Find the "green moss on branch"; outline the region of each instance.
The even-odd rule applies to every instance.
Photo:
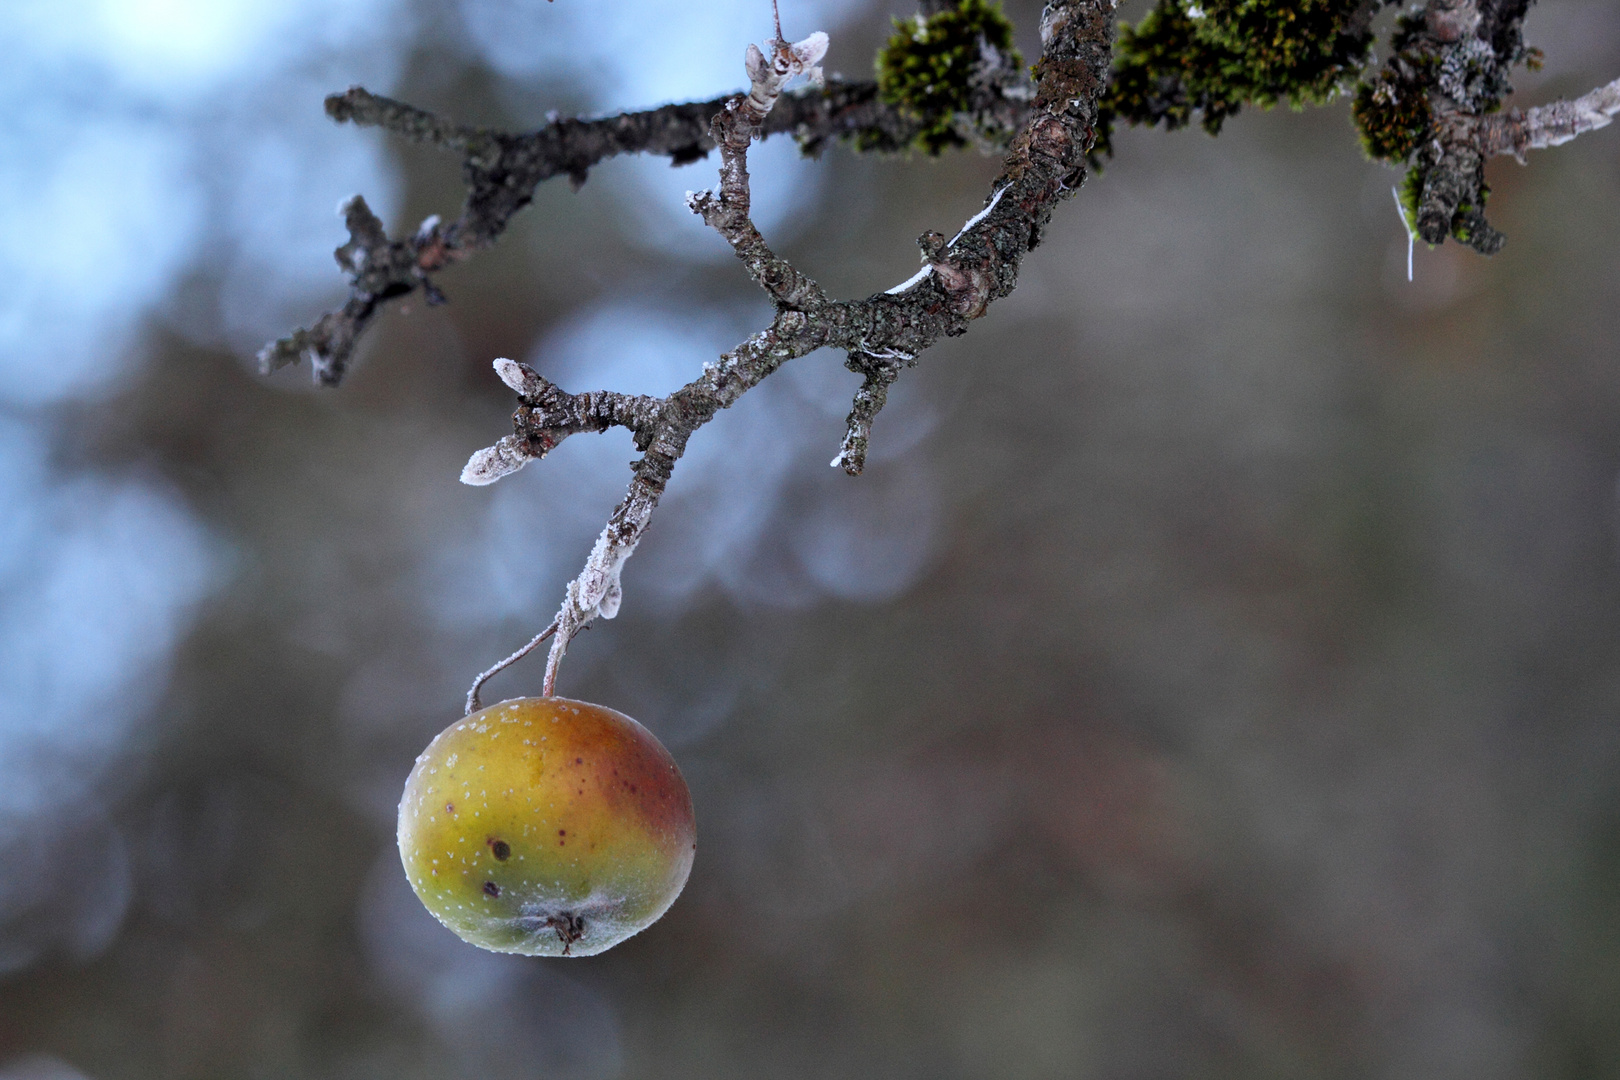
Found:
[[[1163,125],[1170,130],[1189,125],[1196,117],[1212,135],[1246,103],[1268,108],[1283,101],[1294,107],[1330,101],[1367,63],[1373,37],[1369,26],[1371,15],[1387,0],[1204,0],[1163,0],[1136,26],[1123,26],[1098,146],[1107,153],[1114,119],[1138,125]]]
[[[1013,26],[1002,12],[1000,3],[987,0],[964,0],[937,13],[895,20],[895,32],[876,59],[877,81],[880,98],[918,119],[922,126],[912,144],[930,155],[966,145],[980,94],[996,84],[1021,74],[1023,60],[1013,46]]]

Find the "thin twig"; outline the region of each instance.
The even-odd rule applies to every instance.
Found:
[[[1523,162],[1525,151],[1551,148],[1568,142],[1580,135],[1606,127],[1620,111],[1620,78],[1573,100],[1562,100],[1522,111],[1515,109],[1481,118],[1478,137],[1483,152],[1489,155],[1513,155]]]
[[[733,371],[740,357],[752,362],[750,375],[734,380],[727,368],[715,367],[650,411],[655,419],[649,428],[638,432],[646,449],[629,492],[600,535],[580,575],[570,583],[556,620],[558,629],[548,657],[544,692],[550,696],[563,658],[573,637],[597,617],[614,618],[623,592],[619,574],[638,544],[690,433],[793,355],[802,355],[816,346],[808,340],[773,349],[788,333],[809,326],[805,311],[821,311],[829,302],[819,285],[773,253],[749,218],[750,196],[746,152],[788,82],[801,74],[820,81],[819,63],[827,48],[827,34],[818,32],[795,44],[776,41],[768,58],[752,43],[748,47],[745,64],[751,83],[749,92],[729,100],[710,123],[710,137],[721,150],[720,191],[689,195],[688,204],[730,242],[750,273],[778,302],[778,316],[773,329],[752,339],[733,354]]]
[[[557,631],[558,625],[555,619],[550,625],[517,651],[479,675],[471,685],[466,699],[465,716],[481,710],[480,692],[483,686],[489,679],[526,656]],[[543,696],[552,696],[552,685],[548,680],[543,689]]]
[[[266,345],[257,356],[266,373],[307,358],[317,382],[334,386],[344,378],[364,333],[383,307],[421,289],[431,304],[445,301],[431,275],[496,243],[514,215],[530,203],[539,184],[563,174],[578,188],[599,162],[618,155],[645,153],[669,157],[674,165],[699,160],[715,148],[707,127],[729,98],[675,104],[596,119],[559,118],[531,133],[513,134],[463,126],[356,86],[326,99],[326,111],[334,120],[375,127],[461,155],[468,193],[460,214],[448,224],[431,215],[410,237],[390,239],[358,195],[344,207],[352,238],[338,252],[338,262],[350,278],[350,298],[342,307],[324,314],[312,325]],[[831,80],[826,84],[786,94],[764,123],[761,135],[793,134],[806,155],[816,156],[837,139],[857,138],[866,149],[899,151],[909,146],[925,122],[920,117],[880,99],[875,82]],[[1011,135],[1029,112],[1025,83],[989,86],[975,103],[982,129]]]

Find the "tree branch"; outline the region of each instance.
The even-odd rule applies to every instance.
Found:
[[[1620,78],[1572,101],[1562,100],[1525,111],[1514,109],[1505,113],[1482,118],[1477,136],[1482,152],[1489,156],[1510,154],[1522,160],[1525,152],[1559,146],[1582,134],[1606,127],[1620,110]]]
[[[600,432],[616,426],[628,428],[635,436],[638,449],[646,450],[664,400],[605,391],[576,395],[565,392],[523,364],[504,358],[494,360],[495,370],[505,384],[520,395],[520,406],[514,414],[514,434],[473,455],[461,474],[461,482],[476,486],[487,485],[520,468],[530,460],[541,459],[569,435],[585,432]]]
[[[688,195],[688,206],[732,245],[751,277],[781,305],[794,310],[819,310],[828,300],[819,285],[773,253],[749,217],[752,202],[745,156],[752,141],[762,133],[763,125],[788,80],[803,73],[820,82],[822,78],[818,64],[828,46],[825,33],[817,33],[796,46],[777,40],[769,61],[754,44],[749,46],[746,62],[751,81],[750,94],[730,99],[711,121],[709,136],[721,152],[720,191],[695,192]]]
[[[773,85],[784,46],[778,42],[770,62],[755,50],[750,57],[750,96],[729,101],[711,129],[723,150],[720,192],[693,198],[692,207],[728,237],[754,278],[776,297],[779,306],[772,324],[707,366],[700,377],[658,402],[615,395],[553,398],[560,405],[543,407],[551,386],[518,364],[500,368],[503,378],[523,395],[524,408],[544,410],[546,424],[561,415],[568,430],[584,430],[582,399],[599,401],[604,410],[589,415],[633,428],[643,451],[624,501],[614,510],[578,577],[569,584],[558,617],[542,692],[552,694],[561,661],[572,638],[595,618],[616,616],[622,595],[619,575],[640,540],[688,440],[696,430],[787,361],[822,347],[842,348],[867,378],[856,399],[839,464],[858,473],[870,425],[897,370],[944,336],[959,335],[997,299],[1013,291],[1021,258],[1037,245],[1056,204],[1076,191],[1085,178],[1085,157],[1095,138],[1099,96],[1106,84],[1112,44],[1114,0],[1053,0],[1042,15],[1042,51],[1027,122],[1013,139],[985,206],[949,241],[933,231],[920,238],[925,270],[901,286],[858,302],[827,300],[817,284],[771,253],[747,217],[746,133],[761,129],[779,87]],[[519,421],[515,434],[473,457],[469,469],[482,460],[530,460],[531,428]]]
[[[864,376],[863,383],[856,393],[846,422],[847,432],[839,451],[830,464],[835,468],[842,468],[848,475],[857,476],[863,471],[872,423],[886,402],[888,389],[898,377],[901,364],[915,359],[901,354],[885,357],[873,356],[869,353],[857,352],[851,354],[848,366]]]
[[[1506,238],[1486,221],[1483,208],[1486,194],[1483,169],[1488,154],[1481,142],[1481,123],[1510,89],[1510,69],[1525,58],[1521,26],[1531,0],[1430,0],[1424,9],[1422,34],[1407,49],[1420,50],[1436,74],[1429,101],[1433,112],[1434,138],[1417,150],[1414,165],[1421,170],[1422,186],[1417,198],[1415,232],[1426,242],[1437,245],[1452,235],[1486,255],[1499,251]]]
[[[326,111],[333,120],[376,127],[462,155],[468,195],[460,215],[447,226],[436,216],[427,218],[411,238],[391,240],[358,195],[343,206],[351,238],[337,253],[338,263],[351,277],[351,298],[339,309],[325,314],[313,325],[266,345],[257,356],[266,373],[308,357],[317,382],[335,386],[347,372],[360,338],[383,305],[422,289],[432,304],[445,301],[429,275],[494,244],[516,212],[528,205],[540,183],[562,174],[580,187],[595,164],[623,153],[666,155],[677,165],[703,158],[716,146],[708,125],[729,99],[676,104],[592,120],[561,118],[534,132],[516,135],[453,124],[424,111],[356,87],[326,99]],[[920,130],[921,120],[879,100],[875,83],[831,81],[826,86],[784,95],[760,125],[760,135],[794,134],[806,154],[817,155],[833,140],[858,136],[867,149],[897,151],[907,146]],[[1010,132],[1029,110],[1015,86],[1002,96],[988,92],[978,106]]]

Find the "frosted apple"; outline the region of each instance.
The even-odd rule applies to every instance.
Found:
[[[695,853],[695,826],[689,790],[670,754],[650,732],[628,717],[604,706],[554,697],[511,699],[451,723],[416,760],[399,805],[398,840],[407,878],[428,910],[465,941],[496,952],[583,956],[598,953],[650,926],[670,907],[687,880]]]

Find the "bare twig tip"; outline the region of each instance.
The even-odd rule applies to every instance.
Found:
[[[486,486],[522,468],[531,458],[524,444],[514,435],[507,435],[494,445],[475,452],[469,459],[460,475],[460,482],[472,486]]]
[[[501,381],[512,390],[521,394],[525,391],[525,381],[523,369],[518,363],[508,358],[496,358],[493,362],[493,367]]]

